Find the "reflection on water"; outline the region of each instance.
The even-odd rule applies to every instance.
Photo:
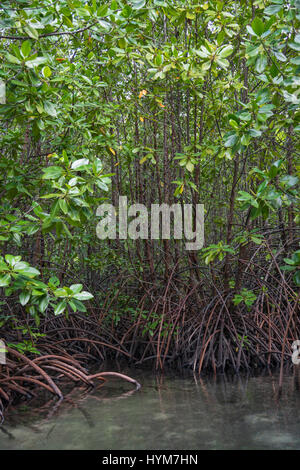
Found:
[[[128,450],[149,449],[196,449],[300,449],[300,394],[298,382],[294,376],[285,376],[282,396],[278,399],[278,376],[242,377],[225,377],[196,379],[192,376],[184,377],[171,374],[157,376],[153,372],[137,370],[123,369],[123,372],[137,379],[143,385],[139,392],[130,389],[130,384],[113,380],[91,393],[84,393],[76,389],[70,392],[67,399],[61,402],[54,400],[34,408],[34,402],[22,404],[8,411],[4,425],[0,429],[0,449],[124,449]]]

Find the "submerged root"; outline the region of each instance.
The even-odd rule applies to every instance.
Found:
[[[138,390],[141,388],[141,384],[134,379],[126,375],[120,373],[114,372],[103,372],[101,373],[100,373],[89,376],[89,379],[98,379],[105,380],[104,377],[107,376],[111,376],[118,377],[136,385],[136,390]]]
[[[105,372],[89,375],[88,371],[76,360],[64,355],[48,354],[40,356],[35,359],[30,359],[23,354],[11,348],[7,348],[9,359],[6,365],[0,369],[0,425],[3,421],[3,413],[6,406],[21,397],[25,397],[36,396],[37,390],[43,389],[58,397],[60,400],[64,399],[64,395],[61,389],[56,382],[61,382],[66,379],[75,385],[82,384],[86,387],[91,388],[95,387],[94,379],[101,380],[103,385],[107,381],[106,377],[117,377],[127,381],[135,385],[138,391],[142,386],[134,379],[123,374],[115,372]]]

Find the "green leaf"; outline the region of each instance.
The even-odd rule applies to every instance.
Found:
[[[216,58],[216,62],[221,68],[225,69],[229,67],[229,63],[228,60],[224,59],[222,59]]]
[[[252,242],[258,245],[259,245],[261,244],[263,240],[254,236],[251,236],[251,238]]]
[[[240,191],[238,192],[239,196],[237,199],[237,200],[242,201],[249,201],[253,199],[253,196],[250,194],[244,191]]]
[[[288,44],[291,49],[298,51],[300,51],[300,44],[295,42],[289,42]]]
[[[68,303],[71,307],[74,312],[78,311],[77,310],[77,307],[74,301],[70,300],[69,299]]]
[[[262,73],[265,69],[267,65],[267,57],[265,55],[261,54],[261,56],[260,54],[256,60],[255,66],[255,70],[259,73]]]
[[[230,118],[229,123],[231,126],[232,127],[237,130],[239,129],[239,127],[237,121],[233,119],[231,119]]]
[[[238,139],[238,135],[235,133],[231,133],[226,136],[225,137],[225,141],[224,143],[225,147],[233,147],[236,143]]]
[[[280,269],[283,271],[289,271],[287,272],[293,271],[295,270],[295,266],[287,265],[283,265],[285,266],[280,266]]]
[[[57,112],[54,106],[51,102],[47,101],[43,103],[45,112],[49,115],[53,117],[55,117],[57,116]]]
[[[295,265],[295,261],[293,259],[287,258],[282,259],[286,262],[284,263],[290,264],[288,265],[293,265],[293,266]]]
[[[233,50],[234,49],[232,45],[226,45],[221,48],[221,49],[218,53],[219,57],[224,58],[225,58],[232,54]]]
[[[251,26],[254,32],[259,36],[260,36],[263,34],[265,27],[264,29],[264,24],[262,20],[260,18],[256,17],[255,17],[251,24]]]
[[[257,35],[254,31],[251,26],[247,25],[246,28],[249,33],[254,36],[258,36]]]
[[[274,56],[275,54],[276,59],[282,62],[286,62],[287,58],[283,53],[278,51],[274,51]]]
[[[29,300],[31,295],[30,292],[26,291],[22,291],[24,292],[21,292],[19,296],[19,300],[21,305],[24,306],[28,303]]]
[[[287,187],[291,187],[295,186],[298,182],[299,180],[297,176],[288,175],[284,175],[280,180],[280,182],[284,183]]]
[[[85,312],[87,311],[86,308],[83,303],[79,300],[73,299],[72,302],[80,312]]]
[[[5,274],[7,275],[0,276],[0,287],[5,287],[9,285],[10,284],[11,276],[9,274]]]
[[[238,118],[244,121],[250,121],[251,119],[251,114],[247,111],[243,111],[245,112],[242,112],[238,114]]]
[[[300,270],[299,270],[294,274],[293,279],[294,281],[297,286],[300,286]]]
[[[54,291],[54,295],[57,297],[67,297],[68,295],[67,291],[63,288],[59,288]]]
[[[104,4],[105,5],[100,5],[97,11],[97,16],[99,17],[103,17],[107,15],[108,9],[108,5]],[[118,7],[117,5],[117,7],[116,10]],[[112,9],[114,9],[113,7]]]
[[[30,277],[35,277],[36,275],[40,275],[40,271],[33,267],[29,266],[24,269],[20,270],[15,270],[19,272],[19,274],[26,275],[26,276],[32,278]]]
[[[73,292],[74,294],[78,294],[82,290],[83,286],[82,284],[73,284],[75,285],[71,285],[70,288]]]
[[[96,184],[99,188],[100,189],[101,189],[107,192],[109,189],[107,185],[102,181],[100,180],[102,179],[98,179],[97,181],[96,179]]]
[[[56,287],[58,286],[60,282],[57,276],[53,276],[49,279],[48,284],[50,287],[51,285]]]
[[[265,7],[264,14],[265,14],[269,16],[275,15],[277,13],[282,10],[282,5],[271,5],[266,8]]]
[[[5,257],[5,259],[9,265],[13,267],[13,266],[21,260],[21,256],[14,256],[10,254],[6,254]]]
[[[29,36],[34,39],[38,39],[39,37],[37,30],[30,25],[27,25],[24,29],[25,31],[28,35]]]
[[[67,301],[64,299],[55,306],[54,313],[56,316],[59,315],[64,312],[65,309],[67,305]]]
[[[193,172],[194,168],[194,164],[192,162],[188,161],[186,165],[186,169],[190,172]]]
[[[9,62],[16,64],[21,64],[21,61],[16,57],[8,53],[6,54],[6,58],[7,58]]]
[[[56,179],[62,176],[62,175],[64,171],[62,167],[55,166],[51,166],[47,168],[45,168],[42,170],[44,173],[42,178],[45,179]]]
[[[38,57],[32,60],[29,60],[25,62],[26,67],[31,68],[33,68],[42,64],[43,64],[48,61],[47,60],[45,57]]]
[[[49,303],[49,299],[48,295],[44,295],[44,296],[40,298],[39,302],[38,306],[39,304],[39,311],[42,313],[44,313],[47,308]]]
[[[31,49],[31,42],[28,40],[27,40],[23,42],[21,48],[21,53],[24,58],[28,57],[30,53]]]
[[[132,0],[131,2],[132,8],[137,10],[143,8],[146,4],[146,0]]]
[[[21,261],[14,264],[14,269],[15,271],[19,271],[27,268],[30,265],[26,262],[23,262]]]
[[[249,138],[252,137],[248,134],[243,134],[241,137],[241,144],[245,146],[248,146],[250,142],[251,139]]]
[[[49,78],[50,77],[52,73],[50,68],[49,66],[45,66],[44,68],[43,66],[42,73],[45,78]]]
[[[68,205],[65,199],[59,199],[59,205],[64,214],[68,214]]]
[[[296,65],[300,65],[300,56],[290,59],[290,61],[291,63]]]
[[[91,15],[89,10],[88,9],[83,7],[78,7],[80,8],[76,8],[76,12],[78,15],[79,16],[86,17],[90,17],[90,15]]]
[[[77,160],[72,163],[71,168],[78,171],[90,164],[89,160],[87,158],[84,158]]]
[[[74,298],[78,300],[88,300],[94,297],[91,293],[84,291],[81,292],[74,295]]]
[[[260,137],[262,134],[263,133],[259,130],[254,129],[250,129],[249,132],[250,136],[255,137]]]
[[[277,175],[280,170],[281,165],[283,161],[284,160],[280,159],[272,164],[268,173],[269,178],[273,178]]]
[[[35,296],[41,296],[45,294],[45,292],[40,290],[34,289],[32,291],[32,295]]]

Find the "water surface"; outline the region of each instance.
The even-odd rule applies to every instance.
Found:
[[[87,394],[75,388],[69,395],[69,399],[59,403],[54,399],[47,403],[40,403],[38,407],[33,403],[25,402],[9,410],[6,415],[5,423],[0,429],[0,449],[58,449],[117,450],[160,449],[164,450],[239,449],[300,449],[300,392],[297,380],[291,376],[285,376],[282,396],[278,400],[278,376],[240,377],[225,377],[195,379],[192,375],[180,376],[173,373],[158,375],[152,372],[123,368],[123,372],[137,379],[142,385],[142,389],[136,393],[130,384],[114,378],[99,389]]]

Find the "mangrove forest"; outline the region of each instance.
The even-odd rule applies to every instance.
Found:
[[[0,10],[0,423],[11,405],[43,394],[63,400],[73,386],[78,392],[101,387],[100,394],[117,382],[132,394],[144,384],[129,372],[129,365],[158,374],[170,369],[203,377],[277,370],[281,388],[285,368],[296,369],[300,359],[299,289],[300,285],[299,213],[300,49],[300,0],[64,0],[2,0]],[[112,364],[122,364],[118,372]]]

